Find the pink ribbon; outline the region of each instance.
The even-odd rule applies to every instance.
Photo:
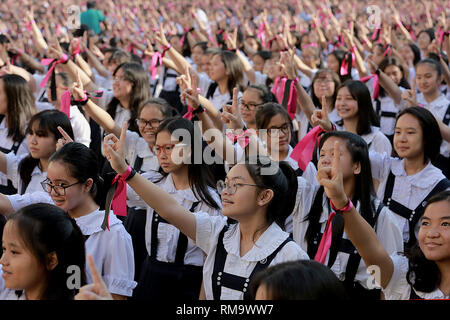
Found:
[[[266,41],[265,30],[265,26],[263,22],[261,22],[258,29],[257,38],[260,39],[263,47],[266,48]]]
[[[70,119],[70,115],[71,99],[71,95],[69,90],[67,90],[61,95],[60,104],[60,111],[66,114],[69,119]]]
[[[307,44],[302,48],[305,49],[309,47],[312,47],[317,48],[318,46],[318,44],[316,43],[308,43],[310,44]]]
[[[157,66],[162,64],[162,57],[161,53],[157,52],[155,52],[152,57],[151,63],[149,68],[150,70],[152,79],[155,79],[157,74]]]
[[[343,76],[349,74],[348,67],[349,67],[348,64],[346,57],[344,57],[344,61],[343,59],[340,69],[340,75]]]
[[[437,31],[439,44],[441,44],[443,42],[444,36],[445,33],[443,29],[438,29]]]
[[[325,132],[320,126],[316,126],[305,135],[297,144],[294,148],[290,156],[293,160],[297,161],[299,168],[305,171],[307,166],[310,162],[312,158],[315,144],[318,138],[321,133]]]
[[[297,96],[298,94],[295,85],[297,81],[298,83],[298,79],[296,79],[291,82],[289,89],[289,96],[286,107],[289,115],[292,120],[295,116],[297,105]],[[272,92],[276,97],[278,102],[282,105],[285,89],[286,91],[286,83],[288,79],[287,77],[277,77],[274,82],[273,89],[272,87]]]
[[[61,26],[62,25],[58,24],[56,30],[56,34],[58,37],[61,33]]]
[[[31,31],[32,23],[31,21],[30,21],[26,23],[25,26],[26,29],[29,33]]]
[[[191,121],[194,115],[193,113],[194,109],[190,106],[188,104],[188,110],[183,116],[183,118],[185,118]]]
[[[75,49],[73,52],[73,56],[75,56],[81,52],[81,41],[82,40],[78,39],[76,48]]]
[[[121,216],[126,216],[127,214],[126,203],[126,185],[125,178],[120,175],[116,175],[112,182],[113,184],[117,182],[116,188],[114,194],[112,202],[111,200],[110,208],[110,210],[112,206],[114,214]]]
[[[314,258],[314,260],[322,264],[324,264],[326,259],[327,254],[331,246],[332,238],[332,230],[331,226],[332,220],[336,213],[337,212],[333,212],[329,215],[328,219],[327,224],[319,245],[318,249]]]
[[[373,92],[373,99],[377,99],[378,97],[380,88],[379,87],[379,78],[377,74],[374,74],[367,76],[360,79],[360,81],[365,83],[366,82],[373,78],[372,82]]]
[[[61,58],[60,60],[50,59],[42,59],[41,62],[42,65],[46,66],[51,64],[51,66],[49,70],[44,78],[41,82],[40,87],[44,88],[47,84],[49,79],[54,71],[55,68],[57,64],[64,63],[68,61],[68,57],[67,55],[63,53]],[[55,61],[54,62],[54,63],[51,62]]]
[[[372,40],[375,40],[377,37],[378,32],[382,29],[380,27],[382,26],[377,26],[374,31],[371,37]]]
[[[384,56],[388,56],[389,58],[392,54],[392,49],[390,45],[387,45],[386,49],[383,55]]]
[[[246,130],[238,134],[235,134],[229,131],[226,132],[226,134],[227,138],[231,140],[233,143],[236,142],[240,145],[243,150],[250,142],[250,136],[253,134],[248,130]]]

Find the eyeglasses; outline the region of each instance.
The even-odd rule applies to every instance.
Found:
[[[161,152],[164,152],[166,155],[171,153],[175,147],[187,146],[183,143],[179,143],[177,144],[172,144],[156,145],[154,146],[154,150],[158,156]]]
[[[119,76],[114,76],[113,79],[113,81],[119,81],[128,80],[126,78],[122,76],[118,77]]]
[[[146,120],[144,119],[139,118],[135,120],[137,125],[140,127],[144,128],[148,125],[152,128],[157,128],[162,121],[163,120],[155,119]]]
[[[236,193],[238,187],[241,186],[253,186],[257,187],[266,188],[265,186],[261,185],[252,184],[238,183],[233,181],[228,183],[221,180],[218,180],[216,186],[217,190],[219,193],[220,194],[224,191],[222,190],[226,190],[228,194],[232,195]]]
[[[288,134],[290,129],[290,125],[289,123],[285,123],[280,127],[272,127],[267,129],[267,135],[270,136],[272,135],[272,130],[275,135],[279,135],[279,133],[280,129],[282,133],[287,134]]]
[[[46,180],[41,182],[41,185],[44,190],[45,191],[50,194],[53,189],[55,193],[58,196],[65,196],[66,194],[66,189],[73,186],[77,184],[78,184],[82,183],[79,181],[73,184],[67,186],[61,185],[53,185],[48,182],[50,180]]]
[[[252,103],[248,103],[248,104],[241,101],[240,104],[241,105],[241,109],[245,109],[250,111],[254,111],[255,110],[259,107],[263,105],[265,103],[256,104]]]

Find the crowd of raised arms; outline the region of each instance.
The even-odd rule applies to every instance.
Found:
[[[7,0],[0,2],[0,234],[2,238],[0,292],[1,300],[215,300],[277,300],[306,299],[361,300],[450,299],[450,87],[449,51],[450,4],[445,0],[364,1],[360,0],[293,0],[105,1]]]

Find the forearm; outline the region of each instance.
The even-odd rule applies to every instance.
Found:
[[[8,198],[4,195],[0,193],[0,214],[6,216],[14,212],[14,210]]]
[[[240,50],[237,50],[236,53],[239,59],[240,60],[248,79],[252,85],[253,84],[255,83],[255,72],[253,68],[247,59],[242,53]]]
[[[118,137],[120,136],[121,130],[120,126],[117,125],[111,115],[103,109],[97,105],[96,105],[90,98],[84,107],[85,112],[87,112],[90,117],[97,123],[108,133],[112,133]]]
[[[93,66],[102,77],[107,78],[109,77],[109,72],[99,60],[94,53],[90,52],[92,51],[88,49],[87,51],[88,59],[89,64]]]
[[[23,63],[27,64],[29,66],[33,69],[39,71],[40,73],[44,73],[45,69],[39,62],[34,59],[29,55],[27,53],[23,52],[20,56],[20,59],[21,57]]]
[[[395,104],[400,104],[401,100],[401,97],[402,93],[399,87],[394,83],[392,79],[383,72],[380,69],[379,76],[379,80],[380,84],[391,98],[394,100]]]
[[[298,103],[301,109],[305,114],[307,117],[309,121],[311,121],[311,117],[315,109],[315,107],[312,100],[310,96],[301,85],[297,82],[296,85],[297,90],[298,94]]]
[[[62,64],[62,65],[69,75],[71,79],[77,79],[77,71],[79,75],[84,88],[88,91],[94,91],[98,90],[98,88],[89,76],[71,60],[67,60],[69,61],[65,64]]]
[[[85,74],[92,80],[93,80],[93,73],[91,68],[89,64],[83,59],[81,55],[77,54],[75,60],[79,68],[84,71]]]
[[[439,118],[435,117],[439,125],[440,130],[443,140],[450,142],[450,128],[449,126],[444,124]]]
[[[297,55],[294,55],[294,60],[298,69],[302,72],[307,76],[310,78],[312,78],[312,69],[305,64]]]

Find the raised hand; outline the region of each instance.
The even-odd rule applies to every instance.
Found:
[[[91,255],[88,255],[87,259],[88,261],[89,268],[91,272],[93,283],[84,286],[80,288],[79,293],[75,296],[75,300],[114,300],[110,293],[105,283],[101,277],[100,273],[99,273]]]
[[[293,57],[293,51],[289,51],[291,52],[281,52],[279,64],[283,72],[288,78],[292,80],[296,78],[297,74],[295,65]]]
[[[119,140],[113,133],[107,135],[104,139],[103,148],[104,148],[104,152],[106,159],[110,162],[111,166],[117,173],[122,174],[129,168],[124,158],[126,139],[127,124],[125,121],[122,126],[122,129]]]
[[[73,142],[73,139],[66,133],[62,127],[58,126],[57,128],[59,132],[60,132],[63,137],[59,139],[58,140],[56,146],[56,150],[58,150],[63,146],[68,143]]]
[[[221,114],[221,121],[225,123],[229,129],[242,129],[244,125],[242,120],[240,114],[238,106],[238,89],[236,86],[233,90],[233,96],[232,105],[224,105],[222,108],[223,112]]]
[[[85,95],[83,85],[78,69],[77,70],[77,81],[73,83],[69,89],[69,90],[71,94],[75,100],[80,100],[84,99]]]
[[[346,205],[348,200],[347,196],[346,196],[343,184],[343,177],[342,172],[340,166],[340,162],[341,148],[344,148],[339,141],[335,141],[333,151],[333,158],[331,167],[324,167],[322,166],[318,169],[317,176],[318,183],[323,186],[328,198],[331,199],[336,208],[340,209]]]
[[[313,127],[317,126],[318,124],[324,131],[329,131],[333,130],[333,127],[331,121],[329,120],[328,113],[328,108],[326,99],[326,95],[322,96],[322,106],[321,110],[314,110],[314,111],[311,117],[311,123]]]
[[[415,87],[415,79],[412,79],[411,84],[411,88],[410,90],[406,90],[403,92],[401,96],[403,100],[405,100],[408,104],[409,107],[416,106],[417,106],[417,99]]]

